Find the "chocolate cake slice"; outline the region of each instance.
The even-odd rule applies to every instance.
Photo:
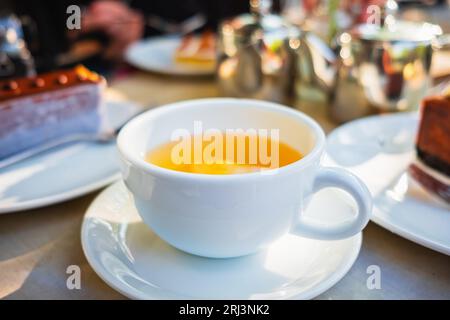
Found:
[[[88,134],[95,134],[101,130],[103,125],[102,114],[102,99],[105,82],[104,78],[82,66],[78,66],[71,69],[61,70],[39,75],[31,78],[21,78],[10,80],[0,81],[0,161],[35,147],[39,147],[42,144],[73,135]]]
[[[417,156],[417,161],[409,167],[409,172],[413,178],[421,184],[425,188],[450,204],[450,105],[450,87],[442,95],[438,96],[429,97],[423,100],[421,111],[421,117],[416,144]]]

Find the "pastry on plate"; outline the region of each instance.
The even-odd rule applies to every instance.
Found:
[[[450,203],[450,87],[440,95],[429,97],[423,100],[421,108],[421,115],[418,136],[417,134],[416,146],[417,156],[415,161],[410,165],[409,170],[410,175],[425,189],[447,203]]]
[[[199,35],[190,34],[183,37],[180,44],[176,50],[174,58],[175,62],[186,65],[193,65],[198,66],[213,67],[215,63],[216,58],[215,37],[214,33],[210,31],[206,31]]]
[[[73,135],[95,134],[101,131],[104,125],[103,116],[102,93],[106,83],[104,78],[82,66],[77,66],[71,69],[59,70],[28,78],[24,77],[11,80],[0,81],[0,160],[13,156],[30,148],[38,147],[42,144]]]

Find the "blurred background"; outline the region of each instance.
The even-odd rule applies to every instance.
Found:
[[[210,75],[215,74],[221,95],[271,100],[291,105],[299,101],[325,102],[330,104],[330,113],[335,122],[343,122],[376,112],[415,110],[424,96],[436,82],[446,78],[450,71],[450,36],[450,15],[449,2],[444,0],[405,1],[381,0],[191,0],[123,1],[115,0],[77,1],[55,0],[41,1],[7,0],[0,3],[0,79],[9,79],[20,76],[37,74],[51,70],[70,67],[80,63],[112,80],[118,74],[127,73],[135,68],[160,73],[177,68],[174,76],[208,74],[205,56],[213,55]],[[151,39],[167,39],[177,36],[178,44],[151,42]],[[200,46],[197,52],[191,53],[193,36],[200,38]],[[354,102],[350,107],[349,100]]]
[[[197,31],[207,28],[217,30],[220,21],[250,11],[249,1],[243,0],[156,0],[152,1],[138,0],[131,1],[79,0],[49,0],[45,1],[3,0],[0,5],[0,19],[6,25],[5,19],[13,15],[18,18],[23,30],[23,37],[28,48],[35,61],[35,65],[38,72],[80,62],[91,63],[94,68],[99,69],[98,63],[103,62],[102,66],[113,65],[122,59],[125,47],[139,39],[160,34],[177,33],[178,30],[170,29],[172,25],[181,24],[190,18],[197,17],[199,21]],[[384,5],[384,0],[346,0],[342,1],[298,0],[273,0],[272,12],[281,14],[299,24],[307,20],[317,20],[314,31],[321,32],[336,24],[336,28],[345,29],[356,23],[363,22],[367,17],[366,8],[372,4]],[[404,19],[439,23],[444,30],[450,31],[450,14],[448,0],[426,0],[420,1],[398,0],[400,14]],[[82,24],[80,30],[68,30],[66,22],[69,15],[66,9],[71,5],[77,5],[81,8]],[[5,42],[6,35],[1,31],[0,41]],[[329,17],[337,11],[336,17]],[[337,9],[330,8],[337,5]]]

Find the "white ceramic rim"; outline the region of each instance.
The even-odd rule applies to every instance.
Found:
[[[269,171],[273,171],[279,174],[292,173],[294,169],[300,169],[321,155],[325,147],[325,135],[322,129],[316,121],[302,112],[283,105],[264,101],[250,99],[228,98],[209,98],[201,99],[189,100],[161,106],[150,110],[138,116],[125,125],[120,132],[117,139],[117,147],[122,157],[140,169],[155,176],[163,178],[173,178],[177,179],[215,182],[224,181],[240,181],[243,179],[259,179],[270,175]],[[127,136],[135,127],[143,122],[153,119],[165,113],[180,111],[181,113],[191,106],[196,106],[200,104],[229,104],[238,105],[242,108],[251,108],[256,107],[274,112],[295,118],[301,121],[309,127],[314,134],[315,144],[312,150],[301,159],[285,166],[275,169],[267,170],[265,175],[260,172],[256,172],[241,174],[216,175],[182,172],[163,168],[147,162],[141,156],[132,153],[127,146]]]
[[[40,198],[22,202],[5,207],[0,207],[0,214],[6,214],[15,212],[19,211],[36,209],[50,205],[61,203],[61,202],[71,200],[95,191],[113,183],[121,178],[121,172],[117,172],[109,176],[87,185],[81,186],[68,191]]]
[[[396,224],[378,214],[378,211],[385,213],[387,213],[378,207],[374,201],[372,213],[370,220],[378,225],[391,232],[403,238],[430,249],[450,256],[450,247],[437,242],[422,235],[413,233],[402,225]],[[342,131],[347,130],[347,128],[369,121],[376,121],[383,117],[387,117],[395,119],[410,119],[417,122],[419,113],[416,111],[408,112],[385,115],[375,115],[366,117],[349,122],[333,130],[327,137],[327,141],[332,139]],[[346,170],[350,170],[347,168],[342,166]]]

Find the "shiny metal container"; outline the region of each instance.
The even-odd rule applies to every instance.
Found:
[[[0,17],[0,79],[5,79],[22,76],[31,76],[35,74],[34,61],[25,43],[22,27],[22,23],[19,18],[12,14],[7,15],[1,14]]]
[[[338,122],[345,122],[375,112],[384,112],[416,110],[431,85],[430,69],[433,52],[440,47],[445,46],[441,30],[439,26],[426,23],[416,23],[393,20],[381,27],[374,24],[365,24],[359,25],[347,32],[342,33],[337,40],[337,48],[333,51],[323,42],[311,33],[306,32],[302,33],[300,39],[301,43],[297,52],[299,70],[296,73],[296,91],[301,93],[305,91],[315,89],[325,93],[329,98],[331,116]]]
[[[298,38],[298,29],[290,25],[279,16],[270,14],[259,9],[250,14],[241,15],[222,23],[219,29],[218,48],[217,77],[219,86],[223,94],[227,96],[254,98],[286,103],[290,101],[294,96],[295,74],[296,70],[295,66],[297,58],[295,52],[290,45],[290,39]]]
[[[338,63],[334,94],[334,104],[336,108],[342,108],[342,104],[348,103],[345,98],[349,82],[355,82],[356,86],[354,90],[360,90],[367,103],[380,110],[389,111],[400,111],[417,109],[421,100],[425,95],[431,84],[430,69],[433,50],[433,44],[437,35],[441,32],[439,27],[434,25],[403,22],[396,21],[394,25],[381,28],[368,24],[359,26],[350,32],[341,34],[339,40]]]

